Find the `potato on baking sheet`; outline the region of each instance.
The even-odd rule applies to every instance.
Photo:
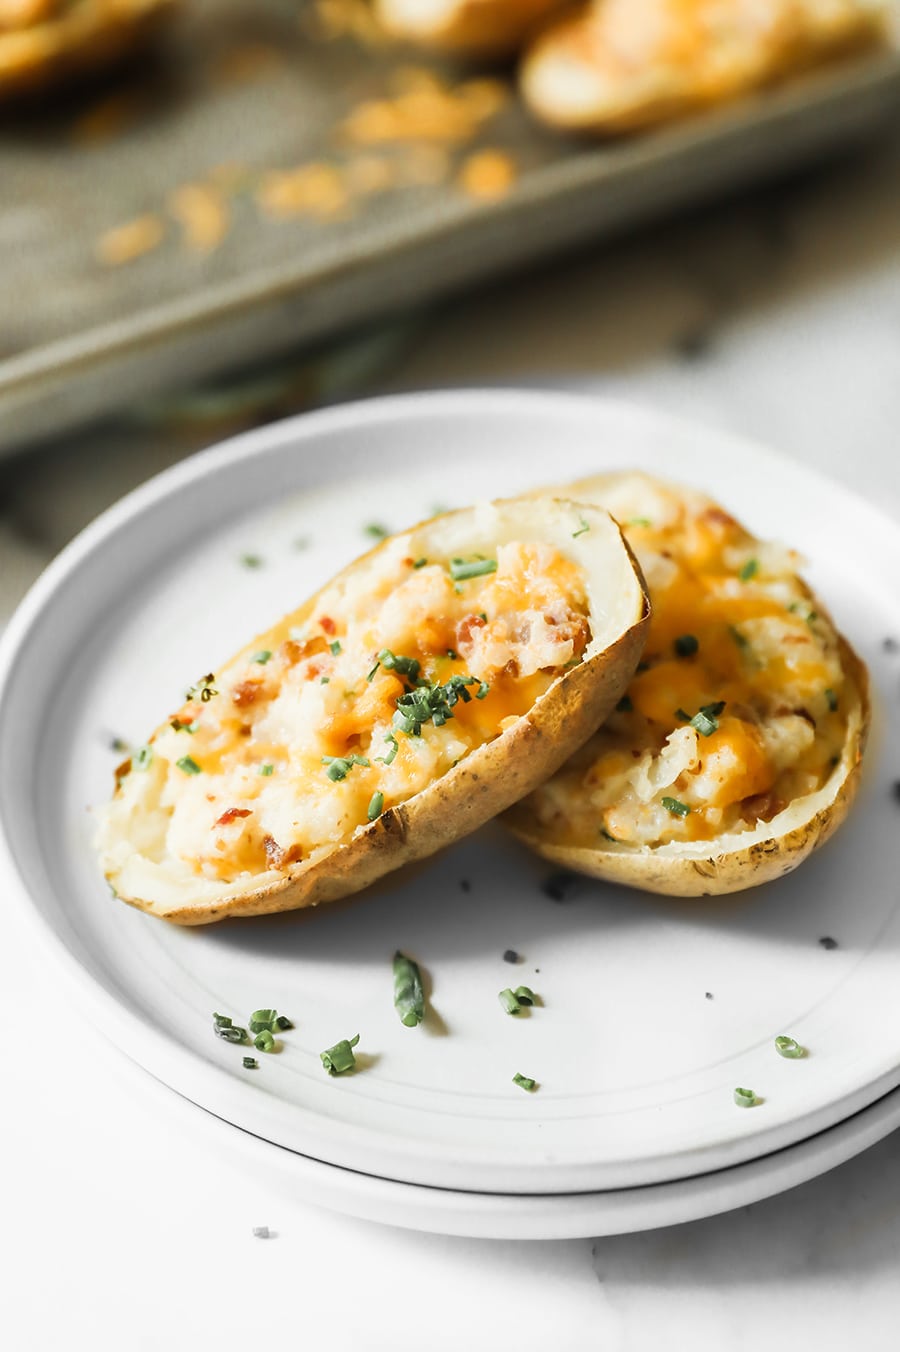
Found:
[[[0,101],[8,96],[46,87],[77,72],[97,69],[116,61],[153,34],[159,25],[175,11],[182,0],[0,0]]]
[[[513,51],[525,41],[538,24],[564,5],[565,0],[375,0],[375,12],[383,29],[391,36],[437,50],[480,53]]]
[[[431,854],[481,825],[550,776],[616,706],[639,661],[648,622],[643,580],[618,527],[604,509],[539,496],[498,502],[443,515],[384,541],[220,669],[203,677],[148,741],[119,768],[114,799],[102,814],[99,843],[105,875],[121,899],[178,923],[193,924],[310,906],[355,892],[402,864]]]
[[[594,0],[588,7],[552,26],[526,51],[520,79],[525,100],[539,119],[562,129],[603,134],[634,130],[732,99],[829,59],[885,40],[887,24],[884,0]]]
[[[505,815],[516,835],[545,858],[583,873],[664,894],[692,896],[738,891],[778,877],[796,867],[842,823],[856,794],[869,720],[868,677],[861,661],[835,629],[826,609],[797,575],[798,560],[788,549],[756,539],[720,506],[702,494],[631,472],[598,476],[555,491],[605,506],[620,522],[645,574],[653,609],[649,635],[638,671],[612,716],[559,772]]]

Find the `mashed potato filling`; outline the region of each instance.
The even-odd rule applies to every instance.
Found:
[[[549,543],[511,540],[467,557],[414,557],[408,535],[389,540],[371,555],[369,566],[342,575],[308,606],[287,618],[217,674],[205,676],[149,744],[122,766],[113,823],[106,830],[105,849],[131,867],[152,871],[154,866],[198,883],[231,884],[288,868],[346,841],[389,808],[403,803],[526,713],[563,671],[581,661],[591,639],[584,570]],[[120,831],[132,802],[136,819]]]
[[[627,847],[710,840],[772,820],[792,801],[821,789],[839,761],[847,733],[848,692],[836,633],[828,617],[814,608],[808,591],[796,574],[796,555],[753,538],[729,515],[699,496],[676,494],[639,476],[626,476],[604,504],[618,518],[644,572],[654,610],[642,660],[623,700],[598,734],[530,800],[541,822],[573,844],[618,842]]]

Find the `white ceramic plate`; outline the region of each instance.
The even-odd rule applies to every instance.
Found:
[[[738,511],[752,530],[797,544],[810,558],[809,576],[873,670],[875,690],[894,700],[900,660],[881,650],[886,634],[900,634],[900,531],[847,492],[753,446],[627,408],[568,396],[497,392],[430,395],[346,406],[255,432],[176,467],[125,500],[82,535],[46,573],[10,627],[0,662],[0,809],[8,858],[27,908],[62,955],[108,1034],[158,1077],[229,1122],[314,1159],[405,1183],[502,1193],[554,1194],[655,1184],[722,1169],[798,1142],[857,1112],[900,1082],[900,989],[898,985],[897,806],[888,787],[900,764],[898,723],[877,713],[873,751],[861,799],[841,835],[794,875],[735,901],[676,904],[586,882],[560,905],[540,889],[546,870],[493,826],[415,872],[389,879],[365,899],[316,914],[236,922],[198,931],[175,929],[115,902],[97,872],[88,806],[107,797],[116,760],[111,735],[139,744],[194,680],[297,602],[367,544],[366,523],[402,527],[433,509],[630,463],[701,486]],[[213,1009],[242,1017],[260,1005],[275,1005],[297,1022],[282,1051],[248,1074],[237,1049],[212,1037]],[[432,981],[433,1024],[403,1029],[392,1008],[390,958],[398,946],[418,958]],[[335,1081],[322,1073],[319,1050],[359,1031],[361,1072]],[[545,1002],[525,1019],[506,1018],[495,997],[513,979],[534,986]],[[803,1062],[782,1061],[772,1047],[778,1033],[792,1034],[811,1050]],[[750,1111],[734,1107],[735,1085],[751,1085],[763,1101]],[[528,1096],[511,1082],[518,1070],[539,1080],[540,1091]],[[501,960],[508,947],[525,957],[515,968]]]
[[[277,1194],[369,1221],[442,1234],[490,1239],[522,1240],[561,1239],[623,1234],[692,1222],[758,1202],[819,1177],[876,1144],[900,1124],[900,1092],[899,1088],[848,1119],[807,1140],[755,1160],[691,1178],[641,1187],[549,1195],[515,1195],[444,1189],[397,1182],[323,1164],[238,1131],[172,1095],[178,1132],[193,1135],[206,1151],[216,1141],[225,1160],[235,1161],[257,1180],[263,1174]]]

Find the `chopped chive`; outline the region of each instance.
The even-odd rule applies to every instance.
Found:
[[[728,625],[728,631],[730,636],[740,650],[747,650],[750,646],[749,641],[743,633],[734,625]]]
[[[838,948],[838,943],[832,936],[824,936],[818,939],[818,942],[820,946],[827,951],[832,951]]]
[[[554,902],[563,903],[571,897],[577,888],[579,880],[577,875],[569,871],[562,870],[551,874],[545,878],[541,884],[541,891]]]
[[[265,1053],[269,1053],[273,1051],[275,1046],[275,1040],[272,1032],[268,1029],[262,1029],[256,1035],[253,1042],[255,1048]]]
[[[330,678],[327,676],[322,676],[320,680],[320,684],[324,685],[330,683]]]
[[[179,732],[183,731],[191,735],[195,734],[199,726],[199,720],[194,720],[190,722],[186,722],[176,717],[170,721],[170,725],[174,731]]]
[[[806,623],[811,626],[819,617],[817,612],[815,610],[811,610],[806,617]]]
[[[387,766],[391,764],[397,755],[399,745],[396,738],[392,733],[388,733],[384,738],[385,742],[390,743],[390,748],[386,756],[374,759],[380,762]]]
[[[355,753],[345,757],[322,757],[322,763],[327,766],[327,776],[333,781],[343,781],[355,765],[369,768],[371,762]]]
[[[109,749],[120,754],[129,751],[129,745],[123,738],[114,735],[109,742]]]
[[[414,569],[419,569],[427,565],[428,560],[425,556],[414,561],[412,565]]]
[[[456,650],[452,648],[448,648],[446,651],[446,656],[451,660],[461,660],[460,655]]]
[[[213,673],[207,673],[188,689],[185,697],[188,701],[198,698],[204,703],[208,702],[219,693],[213,684],[215,678]]]
[[[682,802],[672,797],[664,796],[661,801],[664,808],[674,816],[683,817],[687,816],[691,810],[689,806]]]
[[[517,951],[510,949],[506,949],[503,954],[503,961],[512,964],[517,964],[519,961],[519,955]]]
[[[408,1027],[414,1027],[423,1021],[425,1012],[424,993],[420,970],[415,962],[397,951],[393,958],[394,1005],[402,1023]]]
[[[239,556],[239,561],[242,566],[248,569],[258,569],[263,565],[263,560],[259,555],[251,553],[244,553]]]
[[[278,1015],[275,1021],[275,1025],[280,1031],[284,1031],[293,1029],[294,1025],[288,1017],[283,1015]]]
[[[242,1060],[243,1069],[258,1069],[258,1062],[255,1057],[244,1056]]]
[[[696,654],[699,647],[699,643],[695,635],[689,634],[685,634],[678,637],[674,640],[674,646],[676,653],[679,657],[689,657]]]
[[[487,695],[489,693],[490,687],[488,683],[482,680],[479,684],[478,688],[475,693],[476,699],[483,700]]]
[[[513,993],[515,998],[521,1006],[534,1006],[536,1002],[536,998],[533,991],[526,986],[519,986]]]
[[[329,644],[329,648],[332,655],[336,656],[340,654],[342,650],[342,646],[340,640],[335,640]]]
[[[747,561],[742,567],[739,572],[739,578],[742,582],[746,582],[750,580],[757,574],[759,565],[757,560],[754,558]]]
[[[353,1069],[356,1064],[353,1048],[359,1043],[359,1033],[351,1039],[340,1041],[319,1055],[325,1070],[332,1076],[340,1074]]]
[[[135,770],[142,771],[148,770],[153,760],[154,755],[153,748],[148,745],[144,745],[136,750],[133,754],[132,759],[132,765]]]
[[[384,794],[380,791],[376,791],[372,796],[367,809],[367,817],[370,822],[374,821],[381,815],[384,805]]]
[[[580,526],[578,530],[572,533],[572,538],[575,539],[590,531],[590,525],[581,518],[580,521]]]
[[[520,1013],[522,1006],[515,993],[509,988],[505,988],[498,993],[498,999],[506,1013],[510,1015],[517,1015]]]
[[[252,657],[251,661],[254,663],[263,665],[269,662],[272,655],[271,651],[267,650],[261,650]]]
[[[536,1088],[536,1081],[532,1078],[525,1076],[520,1073],[516,1073],[513,1077],[513,1083],[525,1090],[532,1093]]]
[[[383,539],[389,535],[389,530],[382,524],[373,522],[366,525],[364,529],[366,534],[375,539]]]
[[[687,720],[694,729],[703,736],[709,736],[718,730],[718,717],[725,708],[725,701],[719,701],[712,704],[702,706],[698,713]],[[683,710],[677,710],[677,716],[687,718]]]
[[[250,1031],[255,1034],[263,1031],[267,1031],[271,1032],[277,1017],[277,1011],[273,1009],[260,1009],[253,1012],[250,1017],[248,1023]]]
[[[274,768],[273,763],[263,763],[259,769],[259,774],[262,776],[267,777],[272,775]]]
[[[229,1028],[233,1026],[233,1021],[231,1017],[214,1012],[213,1016],[214,1026],[217,1028]]]
[[[201,773],[201,766],[190,756],[183,756],[176,761],[176,766],[186,774],[195,775]]]
[[[733,1097],[735,1104],[742,1107],[751,1107],[755,1105],[756,1101],[756,1097],[755,1092],[751,1089],[738,1087],[734,1089]]]
[[[829,688],[824,691],[830,711],[836,711],[838,707],[838,699],[833,689]]]
[[[390,650],[385,648],[379,654],[379,661],[386,670],[396,671],[399,675],[408,677],[411,682],[415,683],[419,677],[421,668],[418,659],[395,654]]]
[[[783,1057],[789,1059],[801,1059],[805,1054],[805,1049],[792,1038],[784,1035],[780,1035],[775,1038],[775,1047],[778,1053]]]
[[[377,660],[366,677],[367,682],[371,683],[378,671],[381,665],[380,660]]]
[[[635,526],[646,528],[650,528],[652,524],[649,518],[643,517],[634,517],[625,522],[626,527]]]
[[[234,1025],[222,1026],[214,1024],[214,1031],[216,1036],[230,1043],[237,1044],[247,1041],[247,1031],[242,1027]]]
[[[452,559],[449,565],[449,574],[456,583],[496,572],[498,566],[496,560],[484,559],[476,559],[468,561],[460,559]]]

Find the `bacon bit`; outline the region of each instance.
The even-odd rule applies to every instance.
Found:
[[[480,615],[471,614],[460,620],[457,626],[456,635],[456,648],[463,647],[471,642],[472,631],[485,626],[486,622]]]
[[[247,680],[238,684],[234,689],[231,696],[233,704],[238,707],[244,707],[255,702],[262,690],[262,681]]]
[[[715,525],[727,528],[735,527],[737,524],[734,517],[718,507],[710,507],[701,514],[699,519],[706,522],[711,525]]]
[[[252,731],[251,725],[247,724],[241,724],[237,730],[240,737],[248,737]]]
[[[280,868],[284,861],[286,852],[271,835],[267,834],[263,839],[263,845],[269,867]]]
[[[222,813],[222,814],[213,825],[213,830],[217,827],[227,825],[238,819],[246,818],[252,815],[251,811],[247,809],[231,808]]]
[[[302,660],[325,651],[327,646],[322,636],[317,635],[304,640],[285,640],[280,647],[278,654],[281,660],[288,666],[294,666]]]
[[[336,631],[336,625],[333,619],[327,616],[323,616],[318,619],[317,623],[326,634],[334,635]]]
[[[279,845],[271,835],[266,835],[263,839],[263,845],[269,866],[276,869],[280,869],[302,858],[302,852],[298,846],[293,846],[285,849]]]
[[[742,815],[748,820],[757,820],[770,821],[787,806],[787,802],[776,794],[773,789],[765,793],[751,796],[743,800],[741,807]]]

